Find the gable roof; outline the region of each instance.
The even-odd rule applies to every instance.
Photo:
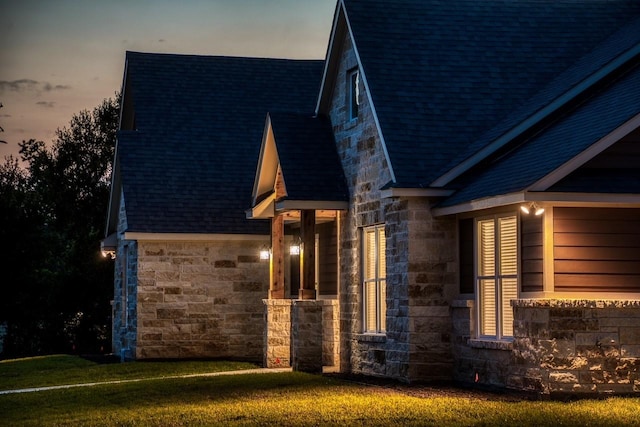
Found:
[[[331,124],[328,118],[322,116],[318,117],[287,113],[270,113],[270,121],[278,151],[278,158],[285,182],[288,200],[329,201],[348,201],[348,192],[343,170],[337,152]]]
[[[336,14],[345,13],[345,23],[353,38],[356,52],[396,179],[395,187],[420,187],[429,185],[463,158],[468,147],[540,91],[552,80],[626,24],[640,15],[640,3],[619,0],[611,2],[562,0],[544,1],[455,0],[446,2],[423,0],[386,1],[382,0],[341,0]],[[556,90],[571,86],[569,80],[559,83]],[[328,61],[332,61],[332,49],[337,49],[340,43],[336,42],[328,54]],[[325,67],[325,82],[332,67],[328,63]]]
[[[255,218],[272,217],[276,209],[307,209],[326,210],[347,209],[348,190],[344,173],[337,151],[331,124],[327,117],[287,113],[269,113],[267,119],[253,191],[253,206],[247,213],[248,217]],[[281,176],[282,194],[275,194],[279,172]]]
[[[440,213],[446,212],[443,208],[488,197],[526,191],[574,158],[597,144],[605,144],[600,151],[611,145],[640,126],[640,60],[637,60],[634,68],[617,79],[594,93],[580,105],[568,114],[557,118],[555,122],[516,148],[500,157],[482,169],[465,175],[455,182],[461,189],[442,202],[438,207]],[[620,178],[632,179],[625,183],[623,187],[614,187],[615,183],[610,181],[597,187],[589,188],[589,192],[624,192],[633,188],[635,193],[640,191],[640,169],[630,170],[613,171]],[[585,191],[584,182],[578,183],[574,178],[572,191]],[[570,190],[569,186],[565,184],[563,188],[558,186],[554,190]],[[549,186],[545,186],[534,190],[545,191]]]
[[[127,52],[123,106],[131,105],[133,111],[123,112],[123,117],[131,115],[135,129],[122,131],[119,135],[114,170],[121,175],[113,183],[121,182],[127,213],[128,231],[155,233],[208,233],[245,234],[268,233],[268,225],[258,221],[246,221],[244,211],[249,202],[264,120],[267,111],[281,110],[305,112],[312,111],[322,72],[322,61],[137,53]],[[119,188],[112,188],[111,217],[119,201]],[[114,231],[114,220],[110,217],[108,233]]]

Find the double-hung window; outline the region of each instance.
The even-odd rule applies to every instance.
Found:
[[[363,332],[368,333],[384,333],[386,329],[386,245],[384,225],[380,225],[364,229],[363,236],[363,301],[364,323]]]
[[[518,292],[518,221],[516,215],[511,215],[480,219],[476,223],[477,241],[476,262],[476,293],[478,300],[478,312],[479,338],[510,339],[513,335],[513,312],[510,301],[517,298]]]

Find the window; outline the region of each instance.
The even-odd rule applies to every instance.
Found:
[[[353,69],[348,72],[348,86],[349,90],[348,95],[348,106],[349,119],[352,120],[356,119],[358,117],[359,101],[359,72],[357,69]]]
[[[518,225],[517,216],[512,216],[499,216],[488,219],[478,220],[476,224],[477,240],[476,267],[476,293],[478,301],[478,321],[480,337],[487,337],[500,339],[513,337],[513,311],[509,300],[517,298],[518,280]]]
[[[384,333],[386,328],[386,243],[384,225],[371,227],[364,230],[363,260],[363,301],[364,323],[363,329],[365,333]]]

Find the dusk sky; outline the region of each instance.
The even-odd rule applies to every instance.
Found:
[[[90,110],[121,89],[125,52],[130,51],[315,59],[324,59],[336,0],[328,0],[155,0],[0,0],[0,101],[4,106],[0,111],[0,125],[6,131],[0,135],[8,144],[0,144],[0,162],[9,154],[17,155],[19,142],[33,138],[42,140],[49,144],[55,137],[55,129],[67,126],[72,115],[84,109]]]

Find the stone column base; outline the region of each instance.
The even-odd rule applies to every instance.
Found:
[[[265,305],[265,325],[264,348],[263,365],[267,368],[291,367],[291,309],[293,301],[288,299],[266,299],[262,301]]]

